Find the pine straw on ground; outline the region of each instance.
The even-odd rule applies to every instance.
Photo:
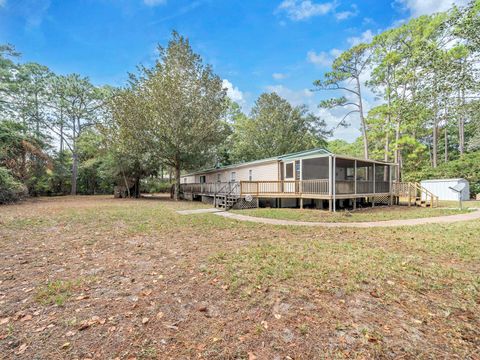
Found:
[[[0,358],[37,359],[248,359],[421,358],[478,358],[480,351],[480,247],[478,242],[480,227],[478,222],[389,229],[332,229],[271,226],[237,222],[210,214],[180,216],[174,210],[202,206],[191,203],[177,203],[167,200],[116,200],[106,197],[67,197],[34,200],[0,209]]]

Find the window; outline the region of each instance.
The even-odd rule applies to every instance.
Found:
[[[287,163],[285,166],[285,178],[289,179],[293,178],[293,163]]]
[[[183,179],[185,184],[186,182],[187,184],[187,178],[186,177]]]
[[[232,182],[236,181],[236,172],[231,172],[230,181]]]
[[[253,177],[253,173],[252,175],[253,172],[250,168],[249,173],[249,181],[252,181]]]
[[[207,176],[204,175],[200,176],[200,183],[206,183],[206,177]]]
[[[217,175],[217,182],[221,182],[221,175],[219,172]]]

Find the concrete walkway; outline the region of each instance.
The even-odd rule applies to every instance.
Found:
[[[224,216],[223,217],[241,221],[247,221],[272,225],[306,226],[319,226],[335,228],[343,227],[361,228],[384,227],[411,226],[427,224],[441,224],[480,219],[480,209],[475,209],[473,212],[462,214],[422,218],[368,222],[313,222],[265,218],[250,216],[227,212],[219,212],[214,215]]]
[[[199,209],[187,210],[175,211],[179,214],[184,215],[198,214],[207,213],[216,213],[224,211],[225,210],[214,208],[207,208],[203,209]]]

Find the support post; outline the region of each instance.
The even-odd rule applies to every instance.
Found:
[[[410,208],[411,204],[411,187],[409,182],[408,184],[408,205]]]
[[[391,166],[388,166],[389,176],[389,205],[392,206],[393,204],[393,198],[392,175],[392,171]]]
[[[328,179],[329,179],[328,183],[329,201],[329,210],[330,212],[333,211],[332,203],[333,191],[333,178],[332,174],[333,166],[333,156],[329,156],[329,175]]]
[[[303,198],[300,198],[300,209],[303,209]]]
[[[332,173],[333,177],[333,211],[336,212],[336,159],[334,155],[333,157],[333,169]]]
[[[357,160],[354,160],[354,194],[357,195]]]

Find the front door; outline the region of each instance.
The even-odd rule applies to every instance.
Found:
[[[299,189],[301,177],[301,165],[300,160],[296,160],[295,163],[295,181],[296,179],[295,186],[295,191],[296,193],[300,192],[300,187]]]

